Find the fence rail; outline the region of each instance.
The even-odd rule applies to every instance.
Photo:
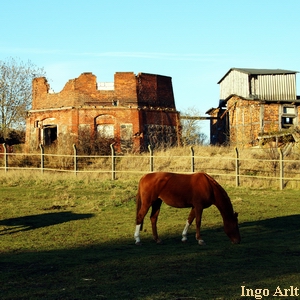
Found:
[[[300,160],[285,159],[281,148],[276,150],[278,155],[276,159],[258,158],[241,158],[239,150],[235,148],[233,153],[229,156],[216,157],[195,155],[194,147],[190,147],[190,152],[185,155],[175,156],[169,156],[155,155],[153,150],[150,146],[148,147],[149,153],[137,155],[120,155],[116,154],[113,144],[110,146],[112,154],[104,156],[90,155],[78,155],[77,150],[75,145],[73,145],[73,154],[69,155],[65,155],[46,153],[44,147],[40,144],[40,153],[29,154],[27,153],[9,153],[4,143],[2,145],[3,151],[2,155],[4,159],[0,163],[0,170],[7,172],[10,170],[37,170],[41,172],[50,171],[72,173],[76,175],[82,173],[102,173],[111,174],[111,180],[117,180],[117,174],[143,174],[156,171],[176,171],[183,173],[206,172],[215,177],[222,178],[229,182],[235,181],[235,186],[240,186],[242,181],[247,179],[268,180],[277,183],[274,185],[283,190],[288,182],[300,182]],[[254,169],[249,166],[255,164],[263,164],[264,166],[268,164],[272,166],[272,170],[266,171],[264,167]],[[207,162],[214,159],[218,160],[218,168],[207,168]],[[294,165],[293,171],[286,174],[284,172],[286,164]],[[172,160],[176,162],[176,170],[172,167]],[[180,160],[181,166],[179,171],[177,165]],[[244,167],[247,163],[248,167]]]

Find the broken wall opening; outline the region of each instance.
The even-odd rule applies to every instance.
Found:
[[[165,148],[166,147],[172,147],[177,145],[177,134],[176,127],[174,126],[162,125],[150,124],[146,124],[145,126],[144,124],[145,130],[144,135],[145,141],[145,145],[157,146],[158,148],[161,147]]]

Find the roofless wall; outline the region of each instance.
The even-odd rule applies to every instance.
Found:
[[[143,73],[136,75],[132,72],[117,72],[114,76],[114,83],[106,90],[102,85],[98,88],[97,77],[91,73],[83,73],[77,78],[68,81],[60,93],[50,93],[50,87],[45,77],[35,78],[33,82],[33,91],[32,108],[28,113],[26,127],[26,146],[28,150],[37,148],[39,144],[52,145],[56,144],[60,146],[68,141],[76,143],[82,131],[89,132],[91,138],[102,135],[115,141],[119,148],[124,144],[129,145],[137,149],[155,143],[158,134],[166,141],[165,133],[170,136],[171,144],[178,142],[179,114],[176,110],[171,77],[159,75]]]

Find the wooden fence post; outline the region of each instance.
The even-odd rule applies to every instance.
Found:
[[[284,166],[283,153],[281,149],[282,148],[278,148],[279,156],[279,180],[280,190],[283,190],[284,186]]]
[[[236,185],[237,187],[240,186],[240,177],[239,162],[239,153],[237,147],[235,147],[236,159]]]
[[[154,168],[154,161],[153,154],[153,150],[151,146],[152,145],[148,145],[148,147],[150,155],[150,172],[153,172]]]
[[[76,177],[77,175],[77,149],[75,144],[73,144],[74,158],[74,170]]]
[[[7,153],[6,144],[4,143],[2,144],[4,153],[3,152],[4,156],[4,167],[6,173],[8,170],[8,157]]]
[[[44,148],[42,144],[38,145],[40,146],[41,152],[41,171],[43,174],[44,170]]]
[[[194,156],[194,150],[192,146],[190,147],[191,153],[191,172],[194,173],[195,171]]]
[[[116,161],[115,157],[116,159],[115,154],[114,143],[110,144],[111,151],[112,163],[112,180],[115,180],[116,178]]]

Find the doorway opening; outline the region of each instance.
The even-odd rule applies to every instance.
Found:
[[[45,146],[49,146],[56,142],[57,138],[57,125],[47,125],[43,127],[44,144]]]

